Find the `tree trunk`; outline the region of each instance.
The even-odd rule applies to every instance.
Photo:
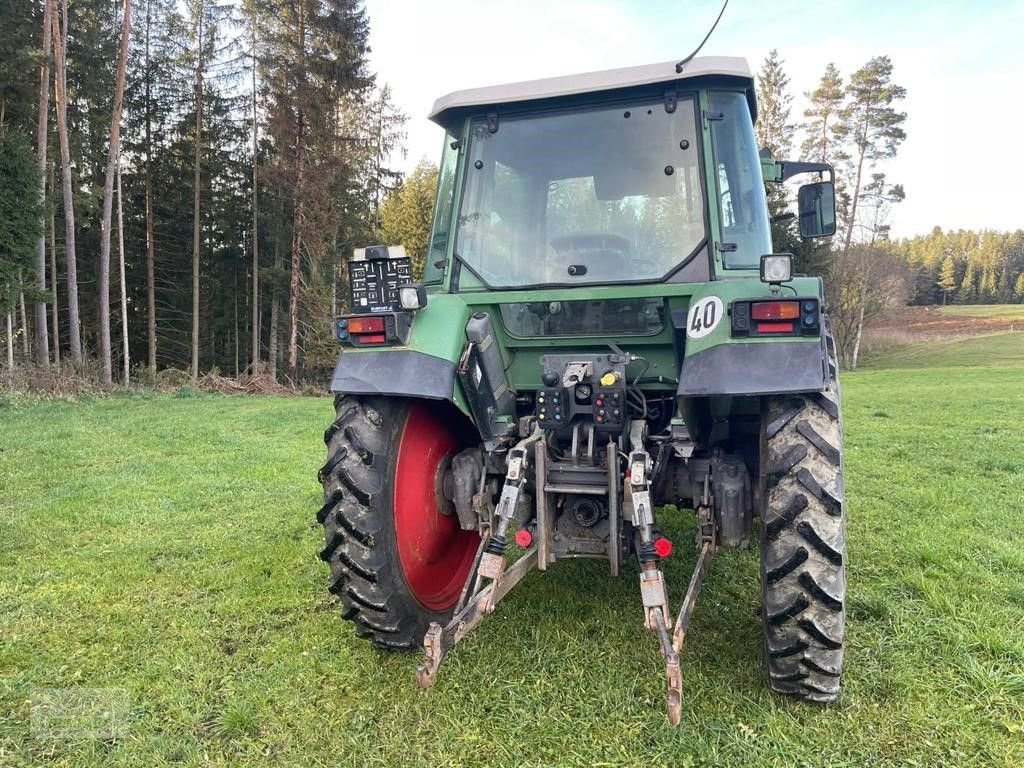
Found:
[[[145,205],[147,268],[147,322],[148,364],[151,374],[155,377],[157,366],[157,337],[155,295],[155,254],[153,220],[152,197],[151,162],[152,150],[151,125],[152,120],[151,113],[150,33],[151,25],[151,0],[147,0],[146,13],[145,54],[145,134]]]
[[[234,328],[233,332],[234,362],[234,377],[238,380],[240,373],[240,356],[239,333],[239,325],[237,271],[234,287]]]
[[[269,372],[274,381],[277,381],[278,365],[279,312],[280,298],[276,282],[271,290],[271,308],[268,352]],[[280,242],[275,236],[274,258],[273,267],[277,275],[282,267],[280,248]]]
[[[56,254],[55,217],[55,199],[53,199],[49,208],[50,267],[50,272],[52,300],[52,326],[51,333],[54,364],[59,373],[61,362],[61,356],[59,332],[58,272]],[[50,163],[50,182],[51,196],[55,198],[53,192],[55,187],[53,164]]]
[[[99,282],[100,350],[104,384],[112,385],[112,364],[110,322],[110,259],[113,189],[120,159],[120,129],[126,74],[126,69],[131,20],[131,0],[124,0],[121,39],[116,75],[110,136],[105,177],[101,230]]]
[[[55,0],[44,0],[42,42],[43,62],[40,67],[39,103],[36,143],[40,182],[40,215],[42,219],[37,247],[37,261],[36,266],[37,288],[41,291],[46,291],[46,266],[47,268],[45,213],[47,165],[49,101],[50,83],[49,63],[51,52],[52,16]],[[47,323],[47,310],[45,301],[36,301],[35,306],[35,315],[37,364],[41,367],[46,367],[49,362],[49,337]]]
[[[252,32],[252,149],[253,153],[252,184],[252,203],[253,211],[252,234],[252,263],[251,338],[251,373],[254,377],[259,372],[260,354],[260,331],[259,327],[260,311],[259,297],[258,196],[258,125],[257,102],[256,57],[256,18],[254,13]]]
[[[30,361],[30,331],[27,318],[24,290],[22,287],[19,291],[19,301],[22,331],[22,347],[26,362]],[[19,271],[19,284],[24,285],[23,280],[23,275]]]
[[[6,318],[6,332],[7,364],[9,371],[13,371],[14,365],[14,352],[13,329],[13,322],[12,313],[7,313]]]
[[[70,150],[67,126],[66,69],[65,52],[67,29],[67,5],[64,1],[62,14],[53,13],[51,18],[55,65],[54,75],[57,125],[61,154],[62,180],[62,191],[64,203],[65,235],[65,249],[66,253],[69,331],[69,350],[73,364],[80,366],[82,362],[81,329],[78,296],[74,206]],[[59,18],[63,14],[63,25]]]
[[[860,306],[858,312],[858,318],[855,331],[855,335],[852,353],[850,363],[850,370],[856,370],[858,363],[860,347],[863,331],[865,311],[865,305],[866,299],[862,294]]]
[[[124,238],[123,208],[121,174],[120,165],[118,165],[117,176],[118,220],[118,232],[121,322],[122,339],[123,383],[127,387],[130,383],[130,364],[128,318],[126,287],[126,272]]]
[[[847,257],[851,245],[857,210],[860,195],[863,166],[867,149],[867,136],[869,124],[869,119],[865,116],[861,139],[858,145],[859,152],[857,170],[848,221],[845,236],[845,240],[842,254],[843,258]]]
[[[197,379],[199,374],[199,299],[200,229],[200,207],[202,112],[203,92],[202,48],[203,20],[202,21],[203,8],[200,4],[197,26],[196,114],[195,141],[194,191],[193,212],[194,217],[193,228],[192,302],[192,325],[191,374],[193,379]]]
[[[290,328],[288,354],[288,364],[289,376],[294,385],[297,379],[298,319],[301,263],[301,252],[303,243],[304,207],[304,178],[305,151],[304,136],[305,128],[304,113],[300,103],[304,95],[300,92],[296,121],[296,131],[294,148],[295,178],[292,240],[291,251],[290,297]],[[299,60],[298,67],[300,79],[305,80],[305,60],[306,34],[304,10],[300,4],[299,13]]]

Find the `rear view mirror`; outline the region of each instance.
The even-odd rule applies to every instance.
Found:
[[[806,238],[826,237],[834,235],[836,230],[836,217],[834,184],[830,181],[824,181],[800,186],[798,194],[799,228],[801,237]]]

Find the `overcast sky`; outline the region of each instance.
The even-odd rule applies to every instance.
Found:
[[[906,88],[907,135],[897,158],[885,165],[891,182],[903,183],[908,197],[893,214],[892,229],[896,237],[924,233],[935,227],[1009,230],[1024,227],[1024,41],[1024,0],[922,1],[809,0],[733,0],[701,55],[744,56],[756,72],[771,46],[779,49],[791,81],[796,119],[804,109],[803,92],[814,88],[828,62],[835,62],[845,77],[874,55],[888,54],[894,62],[894,81]],[[391,84],[396,102],[409,116],[406,159],[400,164],[408,171],[424,156],[437,163],[443,134],[425,118],[435,98],[457,89],[682,58],[700,42],[721,7],[717,0],[505,0],[365,0],[371,26],[371,64],[381,81]]]

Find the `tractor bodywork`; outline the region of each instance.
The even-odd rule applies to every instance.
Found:
[[[841,438],[838,387],[820,279],[788,275],[792,260],[773,255],[764,185],[807,172],[832,173],[826,166],[776,161],[758,154],[752,129],[756,114],[752,77],[741,59],[694,58],[679,74],[669,63],[460,92],[439,99],[431,117],[446,130],[434,226],[420,284],[406,277],[410,266],[397,249],[370,247],[351,265],[352,313],[336,319],[343,350],[331,382],[339,413],[326,437],[330,456],[323,470],[326,559],[349,618],[378,645],[426,644],[420,683],[432,683],[441,659],[528,570],[568,557],[604,558],[617,576],[627,558],[637,557],[646,626],[658,636],[666,662],[669,716],[679,722],[679,651],[708,560],[720,546],[746,546],[760,517],[766,664],[773,689],[826,702],[837,695],[844,598]],[[697,512],[700,558],[678,617],[671,614],[659,561],[670,548],[656,528],[655,509],[668,503]],[[800,190],[801,232],[815,237],[835,231],[830,182]],[[525,554],[510,563],[512,533]]]

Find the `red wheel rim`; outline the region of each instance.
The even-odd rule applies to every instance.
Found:
[[[458,451],[459,443],[443,422],[422,404],[412,404],[400,439],[396,464],[393,505],[395,529],[399,557],[404,577],[412,593],[424,607],[438,611],[451,607],[457,600],[473,562],[480,541],[477,532],[461,530],[456,514],[443,514],[439,473],[447,467],[448,459]]]

